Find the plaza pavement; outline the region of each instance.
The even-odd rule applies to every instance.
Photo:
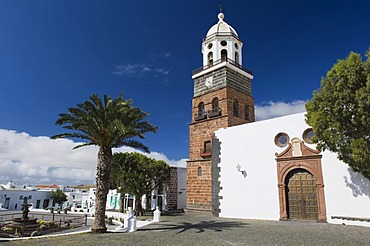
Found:
[[[161,217],[162,222],[149,224],[138,229],[138,232],[128,233],[113,233],[99,234],[85,233],[38,239],[23,240],[0,243],[0,245],[92,245],[190,245],[194,246],[199,245],[269,245],[273,246],[278,245],[344,245],[348,246],[357,245],[370,245],[370,228],[357,226],[337,225],[322,223],[295,221],[275,221],[249,220],[218,218],[208,215],[174,213]]]

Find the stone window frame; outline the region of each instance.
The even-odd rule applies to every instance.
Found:
[[[213,63],[213,53],[211,50],[207,55],[208,65],[212,65]]]
[[[197,169],[197,177],[199,178],[203,176],[203,170],[201,166],[200,165]]]
[[[228,55],[227,49],[222,49],[221,52],[221,60],[223,61],[227,61]]]
[[[312,137],[309,137],[308,134],[312,132],[313,134],[313,128],[308,128],[303,132],[302,136],[303,140],[308,144],[313,144]]]
[[[235,52],[235,63],[238,64],[239,64],[239,54],[236,50]]]
[[[199,102],[197,109],[198,107],[198,116],[204,116],[206,112],[205,111],[205,104],[202,100],[202,102]]]
[[[288,145],[290,141],[289,135],[287,133],[283,132],[280,132],[275,136],[274,141],[275,145],[281,148],[283,148],[287,146],[288,146]],[[286,138],[286,142],[284,143],[282,143],[278,140],[282,137],[285,137]]]
[[[219,101],[218,97],[214,97],[212,100],[212,110],[217,110],[219,107]]]

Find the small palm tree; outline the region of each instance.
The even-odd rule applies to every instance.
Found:
[[[91,230],[96,233],[101,233],[106,232],[105,218],[106,202],[109,186],[112,152],[112,148],[116,147],[125,146],[133,147],[149,153],[148,147],[147,147],[136,139],[143,139],[146,132],[156,132],[157,128],[143,119],[148,115],[139,108],[132,107],[132,100],[123,100],[123,92],[118,98],[114,99],[104,94],[104,101],[101,100],[97,94],[90,96],[90,100],[77,105],[75,108],[68,108],[68,113],[59,114],[59,118],[56,122],[57,125],[63,125],[63,128],[69,130],[69,132],[53,136],[52,139],[61,138],[79,138],[87,141],[77,146],[74,149],[85,146],[94,145],[100,146],[97,157],[96,192],[95,219]]]

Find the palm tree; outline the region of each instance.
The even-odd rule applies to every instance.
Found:
[[[103,102],[96,93],[90,96],[90,100],[77,105],[77,107],[68,108],[68,113],[59,114],[59,118],[56,122],[57,125],[62,125],[69,132],[53,136],[52,139],[61,138],[78,138],[87,141],[73,148],[75,149],[84,146],[95,145],[99,146],[98,157],[97,155],[96,193],[95,218],[91,231],[97,233],[101,233],[106,232],[105,218],[106,202],[109,186],[112,152],[113,147],[127,146],[143,150],[149,152],[148,148],[137,139],[144,139],[144,134],[148,132],[156,132],[157,128],[143,119],[149,115],[140,109],[132,106],[132,100],[123,100],[123,92],[115,100],[105,94]]]

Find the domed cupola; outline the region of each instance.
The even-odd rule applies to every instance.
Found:
[[[238,36],[238,35],[234,28],[233,29],[230,25],[223,21],[224,17],[224,15],[223,13],[219,13],[218,15],[218,19],[219,19],[218,23],[212,26],[207,33],[206,37],[212,36],[213,35],[217,33],[230,33],[236,36]]]
[[[202,44],[203,62],[203,66],[212,66],[217,64],[221,62],[228,61],[237,65],[242,65],[242,49],[243,43],[239,38],[236,30],[224,21],[224,14],[219,12],[218,17],[218,22],[210,28]]]

